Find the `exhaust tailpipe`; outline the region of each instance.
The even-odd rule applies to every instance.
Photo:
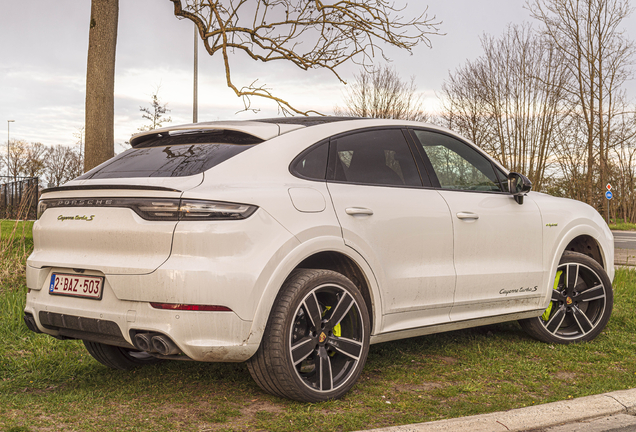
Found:
[[[181,352],[179,348],[167,337],[162,335],[159,335],[152,337],[152,347],[160,354],[166,356],[179,354]]]
[[[156,351],[153,346],[151,339],[152,335],[149,333],[137,333],[135,336],[135,343],[138,348],[143,351],[148,352],[154,352]]]

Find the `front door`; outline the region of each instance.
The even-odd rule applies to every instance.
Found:
[[[424,130],[413,130],[414,134],[436,175],[440,194],[448,205],[453,225],[454,245],[454,262],[457,278],[453,307],[450,320],[457,321],[525,311],[539,308],[544,277],[542,259],[542,219],[538,207],[530,197],[526,197],[523,205],[519,205],[507,191],[507,184],[502,181],[503,173],[486,157],[470,145],[448,135]]]

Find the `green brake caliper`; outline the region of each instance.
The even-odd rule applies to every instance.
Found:
[[[342,335],[342,327],[340,327],[340,323],[338,323],[333,329],[333,335],[337,337],[343,336]],[[324,319],[325,315],[330,308],[331,310],[331,306],[325,306],[325,310],[321,312]],[[336,355],[336,353],[334,352],[330,352],[328,357],[332,357]]]
[[[333,329],[333,332],[334,336],[339,337],[341,336],[341,326],[339,322]],[[325,306],[326,309],[323,311],[322,316],[323,317],[324,317],[327,311],[331,309],[331,306]],[[335,352],[332,352],[328,354],[330,355],[328,356],[333,357],[335,354]]]
[[[337,337],[341,337],[341,326],[339,322],[333,329],[333,334]],[[331,310],[331,306],[325,306],[326,309],[323,311],[322,315],[323,319],[327,311]]]
[[[541,317],[543,321],[548,321],[550,316],[551,311],[553,306],[553,302],[551,301]],[[564,271],[560,270],[558,271],[557,271],[553,287],[554,290],[557,290],[558,286],[558,283],[563,272]]]

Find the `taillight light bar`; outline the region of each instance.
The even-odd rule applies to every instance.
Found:
[[[227,312],[233,312],[230,308],[224,306],[214,305],[203,305],[181,304],[157,303],[151,302],[150,304],[153,308],[158,309],[170,310],[193,311],[204,311]]]
[[[253,205],[216,201],[172,198],[93,198],[89,199],[48,199],[40,200],[38,207],[38,219],[48,208],[62,208],[93,207],[97,208],[110,207],[129,208],[145,220],[156,221],[203,220],[236,220],[245,219],[255,212],[258,207]]]

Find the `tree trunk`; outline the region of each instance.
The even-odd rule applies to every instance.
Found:
[[[85,127],[85,152],[84,171],[89,170],[114,156],[114,80],[118,17],[118,0],[92,0],[89,36],[86,88]]]

